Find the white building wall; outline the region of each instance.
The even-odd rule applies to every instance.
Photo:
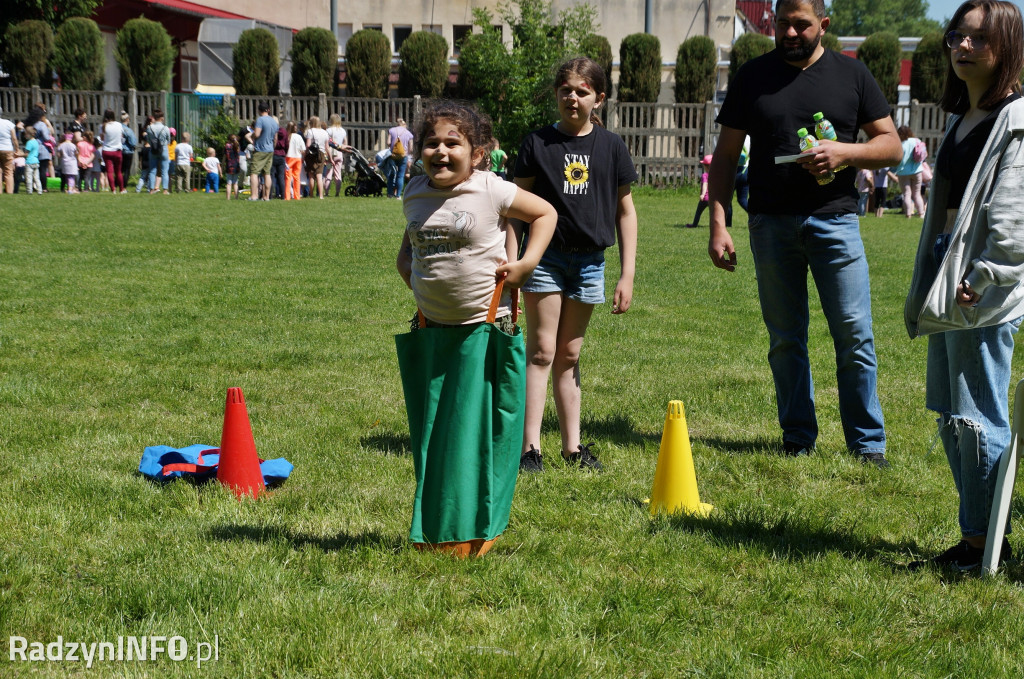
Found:
[[[352,33],[366,27],[378,27],[393,41],[396,27],[409,27],[413,30],[433,30],[442,34],[452,46],[455,26],[470,25],[473,20],[473,9],[479,7],[488,8],[495,15],[500,0],[373,0],[361,2],[354,0],[337,0],[341,42]],[[661,42],[663,62],[673,63],[680,42],[694,35],[708,35],[719,45],[731,45],[735,10],[735,0],[651,0],[653,4],[653,33]],[[330,27],[330,0],[303,0],[288,2],[277,0],[249,0],[241,5],[225,0],[192,0],[198,4],[245,15],[264,21],[299,29],[309,26]],[[609,39],[616,62],[621,41],[627,35],[645,31],[645,0],[591,0],[597,11],[598,33]],[[553,0],[553,9],[557,12],[580,4],[580,0]]]

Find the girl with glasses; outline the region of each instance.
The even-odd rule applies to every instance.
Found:
[[[1000,458],[1010,440],[1008,395],[1014,339],[1024,313],[1024,110],[1019,79],[1024,62],[1024,24],[1018,6],[1001,0],[970,0],[960,6],[949,23],[946,39],[950,61],[941,106],[952,114],[938,152],[932,188],[904,315],[910,336],[928,335],[926,407],[938,413],[939,431],[959,497],[960,542],[931,559],[910,564],[914,568],[929,564],[964,571],[979,568],[983,554]],[[1004,537],[998,562],[1012,558],[1010,546]]]

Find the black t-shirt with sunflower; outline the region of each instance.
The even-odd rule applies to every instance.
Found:
[[[558,225],[550,247],[560,250],[594,250],[607,248],[615,243],[615,222],[618,188],[633,183],[638,176],[626,146],[620,137],[604,128],[595,126],[590,134],[579,137],[564,135],[553,124],[529,134],[522,143],[516,164],[515,177],[534,178],[532,192],[550,202],[558,213]]]

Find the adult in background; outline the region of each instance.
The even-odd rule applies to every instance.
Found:
[[[79,107],[73,111],[74,119],[65,126],[65,133],[77,134],[81,137],[83,137],[86,130],[86,124],[88,116],[84,109]]]
[[[258,105],[259,118],[255,121],[252,132],[247,136],[253,146],[252,160],[250,164],[250,200],[256,200],[260,185],[258,177],[262,177],[263,200],[269,201],[271,189],[271,171],[273,160],[274,143],[279,127],[277,122],[270,114],[270,105],[261,101]]]
[[[102,155],[108,179],[108,184],[112,193],[126,194],[124,175],[122,171],[123,148],[122,141],[124,134],[124,128],[121,123],[117,121],[113,110],[105,109],[102,128]]]
[[[295,121],[288,121],[286,128],[289,138],[289,144],[286,157],[287,167],[285,183],[285,200],[299,200],[302,196],[300,178],[303,158],[306,148],[304,137],[298,133],[298,127]]]
[[[147,184],[149,173],[149,167],[150,147],[147,132],[150,126],[154,121],[151,115],[147,115],[140,130],[139,139],[141,145],[140,156],[140,175],[136,189],[136,193],[140,193]]]
[[[42,102],[38,102],[30,112],[24,123],[25,127],[34,127],[36,131],[36,139],[40,142],[39,157],[39,171],[44,194],[48,192],[47,181],[50,166],[56,146],[55,137],[55,131],[47,116],[46,108]]]
[[[329,141],[329,136],[327,131],[321,127],[321,120],[316,116],[312,116],[307,122],[305,134],[306,151],[304,162],[309,184],[309,192],[312,197],[315,182],[318,198],[323,199],[325,194],[324,183],[324,171]]]
[[[272,176],[273,192],[272,197],[279,199],[285,199],[286,186],[287,163],[286,159],[290,137],[289,133],[285,126],[280,126],[275,137],[274,154],[272,164]]]
[[[922,161],[914,160],[914,151],[920,140],[913,136],[910,126],[902,125],[896,129],[900,139],[903,155],[900,163],[892,172],[897,176],[903,199],[903,209],[906,218],[911,218],[916,211],[918,217],[923,217],[925,213],[925,206],[922,194]]]
[[[776,49],[743,65],[733,80],[717,120],[723,126],[710,171],[711,228],[708,252],[715,266],[733,272],[738,260],[725,220],[745,135],[751,138],[749,172],[749,233],[763,319],[771,339],[768,357],[774,380],[784,453],[795,456],[810,454],[819,436],[807,344],[809,322],[807,272],[812,274],[835,346],[840,414],[848,450],[867,463],[888,467],[883,416],[876,388],[877,367],[871,318],[868,267],[859,231],[854,168],[837,172],[833,182],[820,186],[816,180],[843,165],[872,168],[893,164],[901,158],[899,139],[889,115],[890,107],[864,63],[823,47],[819,43],[829,24],[823,0],[779,0],[776,6]],[[775,164],[774,157],[799,153],[797,129],[812,126],[814,113],[820,111],[832,122],[839,141],[824,140],[798,163]],[[856,144],[859,129],[867,134],[868,142]]]
[[[16,128],[14,123],[0,116],[0,166],[2,166],[2,179],[4,192],[10,194],[14,193],[15,156],[19,151]]]
[[[351,149],[347,141],[347,134],[341,123],[340,115],[336,113],[330,116],[327,130],[328,136],[328,169],[325,191],[328,195],[333,181],[334,181],[336,198],[341,194],[345,165],[345,155]]]
[[[154,194],[161,190],[162,185],[164,195],[169,195],[170,184],[169,179],[169,145],[171,140],[169,128],[164,124],[164,112],[157,108],[153,113],[153,121],[146,129],[146,136],[149,147],[149,186],[150,194]]]
[[[403,193],[405,180],[410,174],[414,136],[407,126],[403,118],[396,118],[397,125],[389,129],[388,133],[389,139],[388,147],[391,153],[386,165],[387,191],[388,197],[400,199]]]
[[[958,7],[947,27],[948,69],[940,106],[952,115],[937,154],[932,191],[917,252],[911,286],[905,306],[905,320],[910,337],[928,335],[926,407],[939,413],[938,428],[959,497],[960,542],[930,560],[935,565],[963,571],[979,568],[984,551],[1000,458],[1011,439],[1008,399],[1014,341],[1024,310],[1024,105],[1018,79],[1024,64],[1024,21],[1016,4],[995,0],[971,0]],[[1005,537],[999,548],[999,564],[1013,557]],[[918,560],[912,568],[930,563]]]
[[[130,177],[138,141],[136,136],[130,125],[130,118],[126,111],[121,110],[120,119],[122,127],[122,175],[126,185]]]
[[[249,138],[252,131],[252,126],[243,126],[239,131],[238,135],[239,143],[239,175],[241,184],[240,188],[245,188],[250,185],[250,181],[248,173],[248,158],[251,153],[251,142]]]

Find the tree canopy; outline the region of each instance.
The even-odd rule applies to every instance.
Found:
[[[474,23],[483,32],[467,36],[461,47],[459,61],[459,88],[461,97],[477,99],[480,106],[492,119],[496,136],[504,148],[516,148],[526,134],[556,119],[553,77],[557,66],[568,57],[583,54],[583,42],[597,30],[595,8],[585,3],[576,5],[555,15],[550,0],[511,0],[498,5],[498,18],[512,27],[512,45],[505,44],[493,24],[498,23],[487,8],[474,8]]]
[[[103,0],[62,0],[58,2],[42,0],[3,0],[3,8],[0,12],[0,54],[3,54],[3,46],[4,36],[8,26],[27,20],[37,20],[45,22],[54,30],[67,19],[73,17],[90,17],[98,6],[102,5]]]
[[[897,35],[914,37],[943,29],[939,22],[926,18],[929,7],[927,0],[832,0],[826,11],[831,21],[828,31],[840,36],[866,36],[885,31],[896,33]]]

